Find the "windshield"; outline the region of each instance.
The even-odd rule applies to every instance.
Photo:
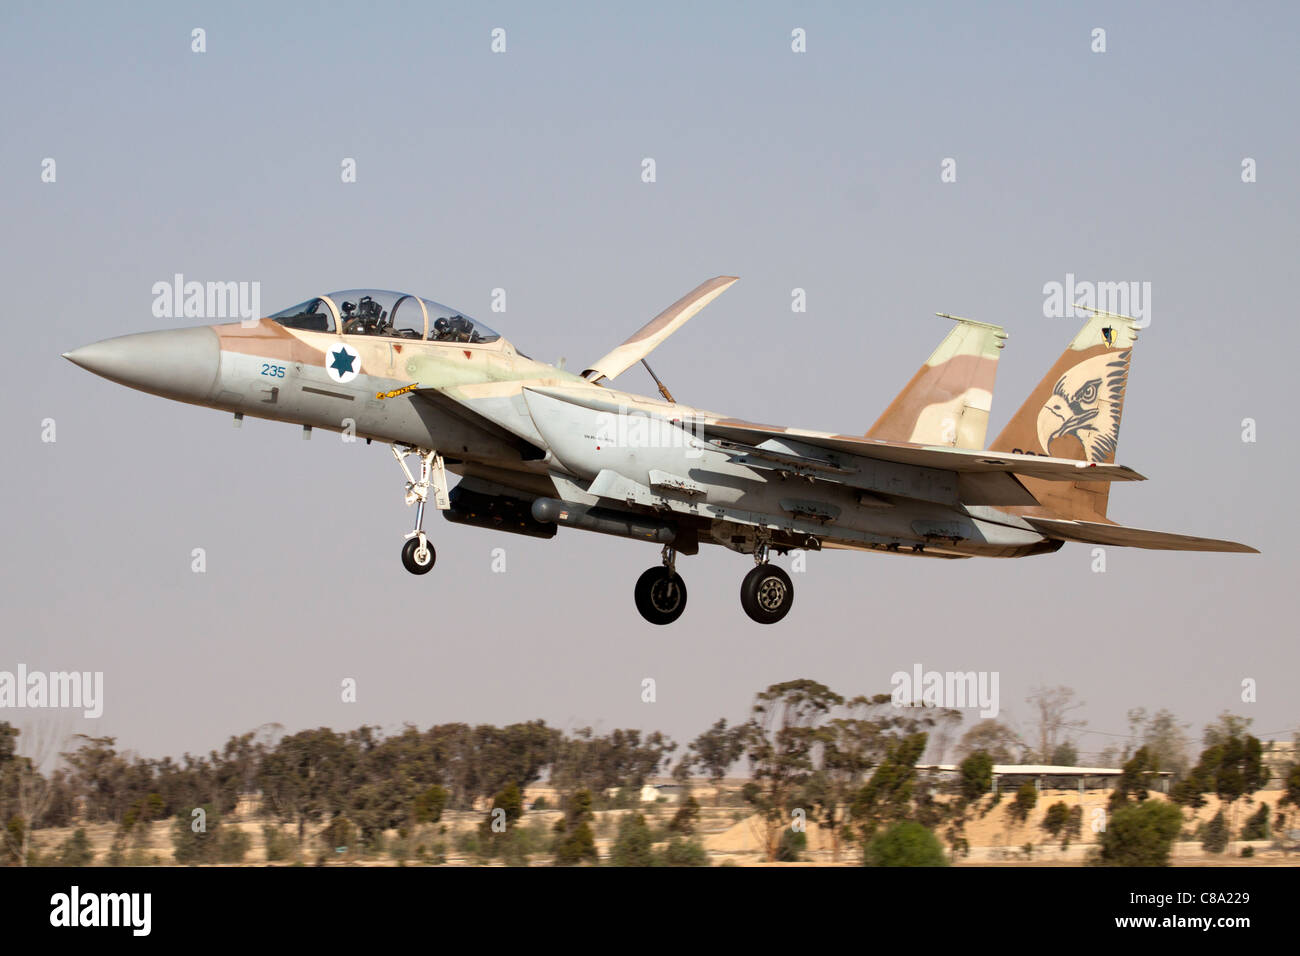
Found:
[[[334,331],[333,317],[327,304],[321,298],[314,298],[276,313],[268,318],[286,327],[311,331],[330,332]]]

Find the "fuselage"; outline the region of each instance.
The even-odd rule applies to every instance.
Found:
[[[737,420],[698,408],[608,388],[519,353],[506,339],[451,341],[287,327],[270,318],[257,321],[125,336],[70,352],[69,359],[113,381],[172,399],[244,416],[287,422],[365,439],[439,450],[451,471],[529,499],[600,500],[649,516],[688,547],[698,540],[750,553],[760,542],[785,547],[865,549],[937,557],[1017,557],[1060,548],[1015,515],[994,507],[963,505],[955,476],[917,475],[917,470],[880,462],[851,481],[809,481],[810,475],[780,466],[781,455],[807,453],[799,438],[815,439],[828,433],[784,429],[781,440],[765,443],[769,457],[721,449],[698,432],[705,425]]]

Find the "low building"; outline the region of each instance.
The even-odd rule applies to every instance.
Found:
[[[1117,768],[1109,768],[1051,765],[995,765],[992,769],[993,782],[991,790],[995,793],[1015,790],[1026,781],[1033,782],[1037,789],[1078,789],[1081,793],[1095,789],[1112,789],[1124,770]],[[1174,775],[1169,771],[1147,771],[1142,774],[1150,780],[1148,787],[1168,794],[1170,778]],[[942,774],[959,772],[959,765],[951,764],[917,765],[916,770]]]

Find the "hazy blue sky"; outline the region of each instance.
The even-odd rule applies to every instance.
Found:
[[[345,4],[5,4],[0,10],[0,265],[9,317],[5,346],[3,614],[0,667],[105,672],[104,717],[69,724],[149,755],[204,750],[269,720],[296,728],[544,718],[553,725],[660,728],[685,742],[719,716],[743,720],[754,692],[777,680],[814,676],[846,694],[885,692],[896,669],[999,670],[1003,711],[1027,728],[1026,694],[1040,682],[1076,687],[1091,731],[1123,733],[1128,707],[1168,707],[1199,729],[1225,708],[1255,718],[1254,730],[1288,736],[1297,723],[1295,412],[1299,13],[1292,4]],[[790,617],[767,629],[744,617],[737,592],[751,559],[715,547],[680,561],[691,604],[677,625],[656,629],[634,612],[631,586],[659,552],[646,544],[569,531],[545,542],[431,522],[439,565],[421,579],[403,571],[397,553],[412,520],[389,451],[261,422],[176,404],[109,384],[63,361],[60,352],[109,336],[188,323],[151,315],[152,285],[179,272],[195,280],[259,281],[266,313],[327,290],[365,286],[415,291],[484,319],[532,356],[582,367],[704,278],[728,272],[743,279],[655,354],[654,367],[681,401],[758,420],[861,434],[948,329],[932,312],[953,311],[1008,328],[989,436],[995,435],[1081,323],[1043,317],[1043,284],[1065,278],[1152,283],[1152,321],[1135,353],[1118,458],[1151,479],[1112,491],[1110,515],[1126,524],[1247,541],[1261,556],[1109,551],[1107,573],[1093,574],[1087,546],[1020,561],[931,562],[842,553],[810,555]],[[652,393],[649,377],[633,368],[617,384]],[[791,314],[792,288],[807,289],[807,314]],[[358,703],[339,701],[343,678],[358,680]],[[1240,702],[1242,679],[1258,680],[1258,703]],[[507,549],[507,573],[491,573],[492,548]],[[494,287],[507,289],[508,312],[489,311]],[[658,702],[641,703],[642,678],[657,680]],[[506,29],[507,53],[490,52],[492,28]],[[207,573],[190,572],[194,547],[207,549]],[[357,183],[340,182],[343,158],[356,158]],[[657,183],[641,182],[642,158],[656,159]],[[1242,443],[1244,417],[1258,421],[1258,442]],[[1097,751],[1115,738],[1090,733],[1080,749]],[[806,29],[807,53],[791,52],[792,29]],[[190,52],[193,28],[206,29],[206,53]],[[940,163],[956,159],[957,182],[940,182]],[[44,158],[57,161],[57,182],[40,181]],[[1257,183],[1241,182],[1245,157],[1257,161]],[[56,420],[57,442],[41,442],[43,419]],[[1091,52],[1096,27],[1106,30],[1106,53]]]

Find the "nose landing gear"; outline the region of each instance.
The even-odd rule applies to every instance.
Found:
[[[768,563],[768,550],[766,545],[760,545],[754,552],[756,566],[743,578],[741,586],[741,603],[746,614],[754,621],[764,624],[773,624],[784,618],[791,608],[793,600],[793,584],[788,574],[780,567]]]
[[[422,526],[426,502],[432,490],[435,508],[446,511],[449,507],[449,497],[443,459],[436,450],[415,449],[410,446],[393,444],[391,448],[394,456],[406,475],[405,492],[406,505],[417,503],[415,529],[407,535],[401,553],[403,566],[412,574],[421,575],[431,570],[436,562],[436,551],[429,542]],[[420,456],[421,468],[419,480],[415,478],[404,459],[414,452]]]
[[[401,556],[404,567],[412,574],[421,575],[431,570],[436,561],[436,551],[422,531],[417,531],[416,536],[408,539],[402,547]]]
[[[678,619],[684,611],[687,599],[687,590],[683,579],[675,571],[676,550],[666,545],[663,550],[663,566],[649,569],[639,577],[634,592],[636,607],[645,620],[653,624],[666,625]]]

